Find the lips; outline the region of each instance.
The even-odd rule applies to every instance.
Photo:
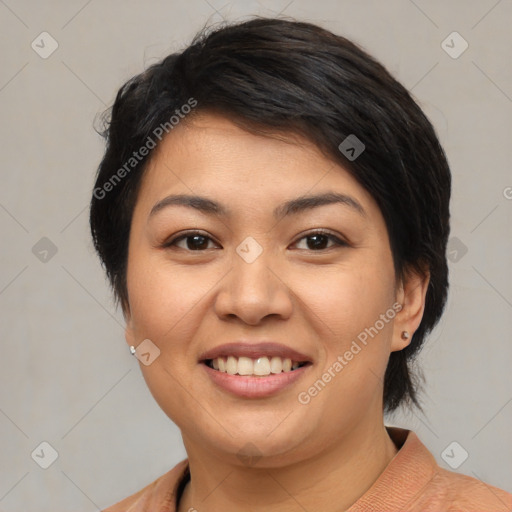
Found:
[[[292,371],[273,374],[263,377],[232,375],[211,368],[205,364],[200,364],[202,369],[216,387],[233,396],[244,399],[258,399],[269,398],[277,395],[297,384],[300,379],[304,379],[310,370],[311,365],[309,364]]]
[[[225,391],[242,398],[266,398],[283,391],[295,383],[309,372],[313,362],[311,357],[296,350],[279,343],[268,341],[240,340],[235,342],[217,346],[202,353],[199,358],[199,363],[214,384]]]
[[[221,357],[227,357],[232,356],[237,358],[244,357],[255,359],[262,357],[266,357],[270,358],[275,356],[284,359],[289,359],[301,363],[312,363],[312,358],[289,347],[275,342],[264,342],[239,341],[231,343],[223,344],[208,350],[199,356],[199,361],[203,363]]]

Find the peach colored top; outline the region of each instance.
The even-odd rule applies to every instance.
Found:
[[[441,468],[428,450],[413,431],[395,427],[385,427],[398,449],[397,453],[369,490],[352,505],[346,512],[512,512],[512,494],[474,478]],[[137,493],[110,507],[102,512],[175,512],[182,492],[190,478],[188,459],[184,459],[171,470]]]

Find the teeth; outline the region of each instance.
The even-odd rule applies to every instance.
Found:
[[[238,372],[236,372],[240,375],[252,375],[254,372],[254,365],[252,359],[251,359],[247,357],[240,357],[238,360]]]
[[[233,375],[237,374],[244,376],[267,376],[271,374],[278,374],[282,372],[289,372],[300,367],[300,363],[293,361],[289,358],[283,358],[276,356],[270,358],[263,356],[256,359],[252,359],[248,357],[241,357],[237,358],[233,356],[221,357],[211,360],[211,365],[216,370]]]
[[[266,357],[261,357],[254,361],[253,369],[253,373],[256,375],[265,376],[270,374],[271,372],[271,366],[268,358]]]
[[[271,358],[270,363],[270,367],[271,373],[281,373],[283,368],[282,358],[278,357],[275,356]]]
[[[229,374],[233,375],[237,373],[238,369],[238,364],[237,359],[232,356],[227,357],[226,368],[226,372]]]

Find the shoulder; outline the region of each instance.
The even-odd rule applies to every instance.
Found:
[[[142,489],[119,502],[101,511],[102,512],[145,512],[151,510],[155,507],[165,505],[171,507],[176,499],[176,492],[181,482],[186,475],[188,470],[188,458],[180,462],[173,468]],[[174,511],[174,508],[168,508]]]
[[[413,503],[415,508],[421,505],[430,507],[438,505],[442,505],[447,512],[499,512],[512,510],[512,495],[504,490],[473,477],[447,470],[438,466],[436,471],[419,499]]]
[[[381,510],[416,512],[512,512],[512,494],[473,477],[442,468],[432,454],[413,431],[396,427],[387,427],[388,432],[398,449],[397,454],[370,489],[357,502],[350,512],[365,512],[373,509],[374,503],[382,504]]]
[[[158,480],[158,479],[144,488],[119,502],[101,511],[103,512],[126,512],[135,504],[139,501],[142,496],[147,494],[151,492],[153,487],[155,486]]]

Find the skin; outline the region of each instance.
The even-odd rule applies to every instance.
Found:
[[[274,512],[307,510],[338,511],[348,509],[375,481],[398,451],[384,428],[382,407],[383,379],[390,352],[403,349],[411,340],[402,340],[400,332],[417,330],[423,313],[428,277],[410,273],[404,282],[396,279],[385,222],[375,200],[340,166],[321,153],[317,147],[300,136],[285,134],[273,137],[251,134],[220,115],[203,113],[179,124],[162,142],[146,170],[132,219],[127,272],[129,306],[125,312],[127,344],[136,346],[148,338],[160,349],[160,354],[149,366],[140,365],[149,389],[161,408],[180,427],[189,459],[191,478],[178,507],[180,512],[195,508],[200,512],[244,510]],[[214,384],[198,361],[201,352],[240,337],[273,339],[312,357],[313,364],[294,385],[269,398],[251,399],[235,397]],[[403,308],[306,406],[298,402],[298,393],[305,391],[345,352],[364,329],[371,326],[397,301]],[[364,209],[364,216],[345,204],[328,204],[275,221],[271,211],[286,200],[329,191],[351,195]],[[168,194],[197,194],[218,201],[233,212],[231,217],[215,217],[184,206],[171,205],[149,218],[152,207]],[[237,254],[236,247],[250,235],[264,250],[250,265]],[[207,239],[184,239],[165,249],[162,244],[184,231],[198,229]],[[325,229],[348,244],[337,246],[330,238],[306,238],[318,229]],[[261,458],[246,462],[237,455],[252,451]]]

